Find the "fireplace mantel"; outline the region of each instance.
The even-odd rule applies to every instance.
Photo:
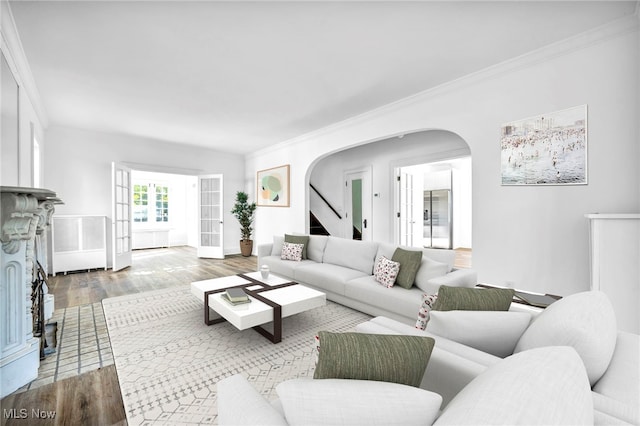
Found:
[[[38,373],[40,341],[33,336],[33,324],[31,295],[34,267],[37,260],[46,253],[46,246],[36,242],[46,236],[46,229],[49,225],[56,204],[61,203],[54,192],[46,189],[2,186],[0,190],[0,241],[1,245],[0,278],[0,398],[8,395],[36,378]]]

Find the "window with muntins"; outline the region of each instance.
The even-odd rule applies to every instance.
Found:
[[[164,186],[156,186],[156,222],[168,222],[169,215],[168,212],[169,201],[168,194],[168,187]]]
[[[169,222],[169,187],[160,183],[147,183],[135,182],[133,186],[133,213],[134,223],[143,223],[150,224],[165,223]]]

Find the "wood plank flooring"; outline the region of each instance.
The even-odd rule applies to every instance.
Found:
[[[3,415],[2,424],[7,426],[32,424],[43,425],[126,425],[126,417],[114,364],[107,367],[86,373],[79,377],[62,380],[25,392],[10,395],[2,400],[2,407]]]
[[[133,253],[133,266],[117,272],[100,270],[62,274],[58,274],[54,277],[49,277],[49,291],[55,295],[55,309],[98,302],[106,298],[161,289],[188,284],[194,281],[236,274],[236,273],[256,270],[257,257],[246,257],[238,255],[228,256],[224,259],[202,259],[197,257],[195,248],[185,246],[162,249],[137,250]]]

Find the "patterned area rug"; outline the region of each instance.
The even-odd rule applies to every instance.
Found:
[[[154,424],[216,424],[217,415],[216,400],[216,383],[223,378],[239,373],[244,375],[267,399],[276,399],[275,386],[284,380],[300,377],[311,377],[315,368],[314,336],[320,329],[339,332],[352,331],[356,325],[369,319],[368,315],[328,301],[326,306],[283,319],[283,338],[281,343],[273,344],[252,329],[240,331],[227,322],[208,326],[203,325],[203,304],[190,293],[188,286],[106,299],[102,301],[123,399],[129,425]]]

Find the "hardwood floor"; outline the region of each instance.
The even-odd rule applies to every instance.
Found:
[[[71,378],[55,382],[30,391],[10,395],[2,400],[3,419],[2,424],[7,426],[32,424],[47,425],[126,425],[126,418],[119,385],[114,365],[89,372],[75,378]]]
[[[228,256],[223,260],[197,258],[195,248],[186,246],[164,249],[134,250],[133,266],[117,272],[99,270],[67,274],[59,274],[54,277],[49,277],[49,291],[55,295],[56,309],[99,302],[106,298],[182,285],[188,285],[193,281],[230,275],[243,272],[256,270],[257,257],[243,257],[239,255]]]
[[[105,298],[183,285],[188,286],[193,281],[230,275],[256,270],[257,257],[228,256],[223,260],[197,258],[195,249],[188,247],[173,247],[169,249],[157,249],[134,251],[132,267],[116,272],[100,270],[57,275],[48,279],[49,292],[55,295],[55,310],[101,302]],[[12,394],[1,400],[2,413],[1,424],[7,426],[20,424],[57,425],[127,425],[126,418],[115,366],[105,367],[33,389]],[[35,417],[39,415],[50,418]]]
[[[472,249],[468,248],[457,248],[455,250],[456,256],[454,264],[456,268],[472,268]]]

